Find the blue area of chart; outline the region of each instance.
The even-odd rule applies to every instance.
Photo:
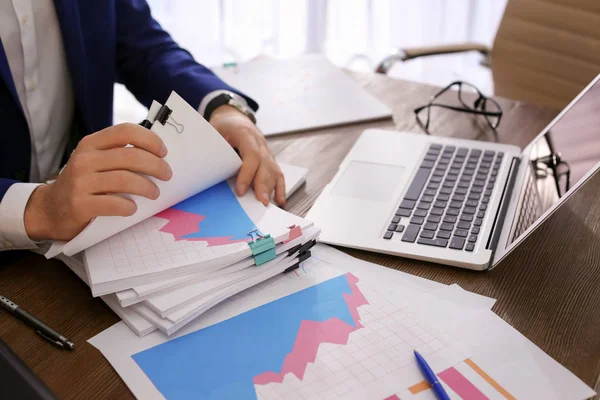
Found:
[[[231,241],[240,240],[247,240],[251,238],[247,233],[257,228],[238,201],[227,182],[224,181],[202,192],[179,203],[172,207],[179,210],[203,216],[206,218],[200,223],[199,231],[183,236],[182,239],[229,237]]]
[[[351,288],[346,275],[342,275],[260,307],[220,323],[173,340],[131,356],[166,399],[256,399],[253,378],[266,371],[280,372],[286,355],[291,352],[302,320],[322,322],[335,317],[355,328],[353,317],[344,298],[344,293],[351,294]]]

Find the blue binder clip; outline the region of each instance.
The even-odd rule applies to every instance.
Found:
[[[253,240],[247,244],[250,246],[255,262],[255,266],[259,266],[267,262],[272,260],[276,257],[275,242],[273,238],[268,234],[266,236],[261,233],[257,228],[247,233]]]

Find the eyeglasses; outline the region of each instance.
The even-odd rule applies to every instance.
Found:
[[[495,132],[500,122],[503,113],[501,108],[497,101],[484,95],[474,86],[468,83],[461,81],[455,81],[450,84],[441,90],[431,98],[428,104],[417,108],[414,110],[417,120],[426,133],[430,135],[429,128],[431,117],[431,109],[435,107],[447,109],[459,112],[484,116],[491,129]],[[436,100],[445,93],[455,86],[458,86],[458,99],[462,107],[445,104],[437,103]],[[464,92],[473,92],[478,95],[472,106],[468,105],[463,99]],[[426,109],[427,117],[424,124],[420,117],[420,112]],[[472,90],[464,90],[465,87]]]
[[[562,159],[560,153],[556,153],[533,160],[535,167],[537,178],[547,178],[550,172],[551,172],[554,178],[557,192],[559,197],[562,197],[570,188],[570,167],[568,163]]]

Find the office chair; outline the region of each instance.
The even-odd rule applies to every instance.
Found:
[[[468,43],[404,49],[399,49],[384,59],[376,68],[376,72],[386,74],[396,62],[402,62],[421,57],[470,51],[477,51],[483,55],[482,64],[491,67],[495,90],[495,95],[561,109],[565,106],[600,72],[600,0],[509,0],[491,49],[484,45],[475,43]]]

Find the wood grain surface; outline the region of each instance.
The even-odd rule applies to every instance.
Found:
[[[566,206],[552,216],[550,221],[532,235],[498,267],[488,272],[475,272],[389,256],[353,250],[343,250],[356,257],[447,284],[458,283],[465,289],[499,299],[493,310],[545,351],[598,391],[600,371],[600,225],[600,174],[576,197],[571,198]],[[103,356],[86,341],[118,321],[118,317],[99,300],[92,298],[89,289],[61,263],[28,253],[2,253],[0,257],[0,293],[10,298],[74,341],[78,348],[73,352],[61,351],[46,343],[31,330],[6,313],[0,313],[0,336],[61,399],[120,399],[133,397]],[[341,161],[364,129],[371,128],[422,132],[415,120],[413,109],[426,103],[438,88],[372,74],[349,73],[366,89],[393,109],[393,119],[270,138],[269,142],[281,161],[310,168],[307,182],[288,202],[287,209],[300,215],[306,213],[322,189],[334,175]],[[436,111],[433,117],[431,131],[437,135],[496,141],[524,146],[556,115],[556,110],[500,99],[504,112],[497,136],[492,135],[485,121],[444,110]]]

